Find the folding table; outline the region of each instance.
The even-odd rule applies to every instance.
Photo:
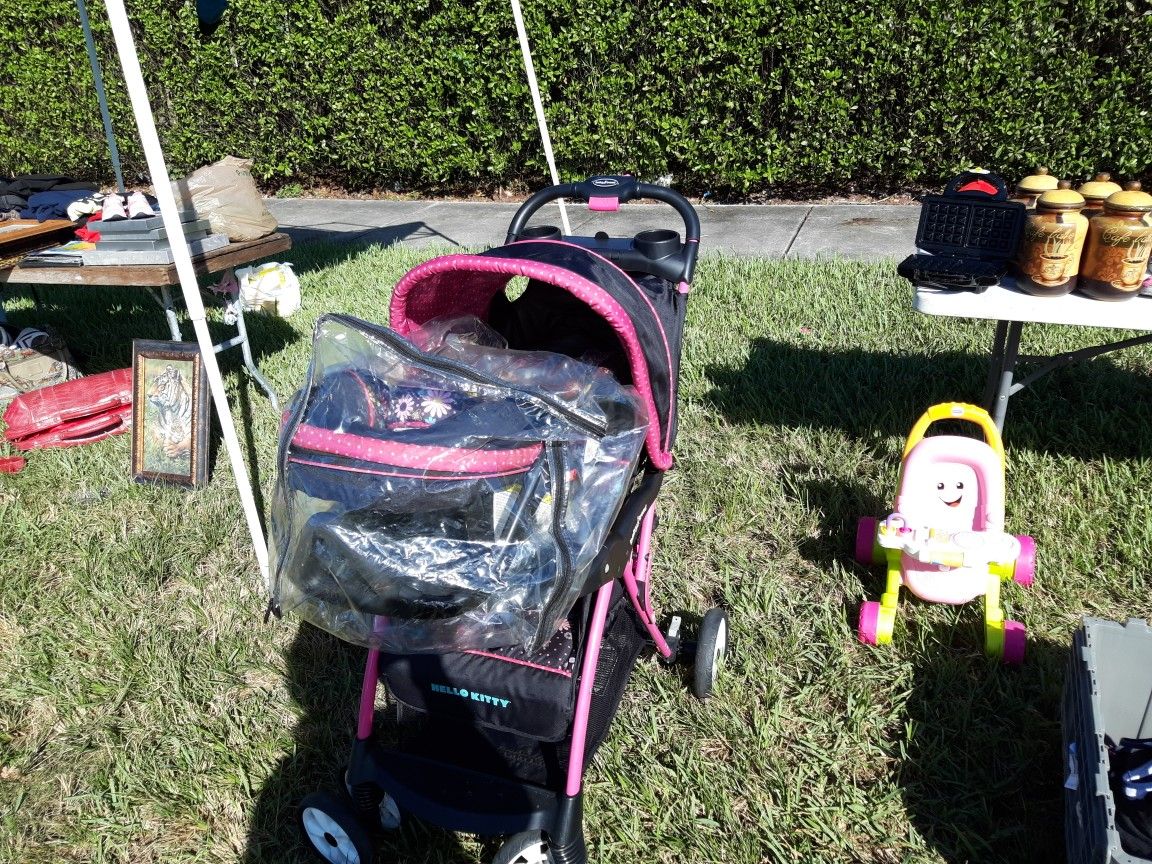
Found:
[[[913,306],[916,310],[930,315],[993,320],[997,322],[991,355],[991,362],[983,400],[1001,432],[1010,397],[1050,372],[1074,362],[1152,341],[1152,298],[1142,296],[1119,302],[1098,301],[1075,293],[1059,297],[1036,297],[1017,290],[1010,278],[980,294],[964,291],[949,291],[923,287],[916,287]],[[1146,331],[1143,335],[1054,355],[1045,363],[1021,379],[1015,379],[1018,360],[1041,359],[1018,356],[1020,337],[1025,323],[1042,323]]]
[[[155,265],[105,265],[46,267],[15,266],[0,270],[0,284],[37,286],[44,285],[101,286],[131,286],[147,288],[164,310],[173,340],[180,342],[182,338],[170,288],[180,283],[174,264]],[[288,250],[291,246],[291,239],[284,233],[274,233],[255,240],[236,242],[193,258],[193,266],[198,276],[204,276],[247,264]],[[270,385],[258,370],[249,345],[241,304],[236,303],[236,336],[214,346],[216,353],[235,347],[241,348],[245,367],[259,386],[268,396],[278,413],[278,400]]]

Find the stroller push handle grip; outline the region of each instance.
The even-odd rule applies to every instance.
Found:
[[[700,225],[698,216],[688,200],[671,188],[640,182],[630,176],[596,176],[579,183],[562,184],[541,189],[524,202],[516,213],[510,225],[505,242],[512,243],[524,238],[525,227],[532,216],[547,203],[562,198],[569,198],[590,205],[597,210],[615,210],[619,204],[638,199],[658,200],[674,208],[683,221],[685,229],[685,241],[678,255],[669,257],[676,259],[676,278],[686,282],[691,282],[700,238]],[[666,265],[660,268],[663,276],[667,271]]]

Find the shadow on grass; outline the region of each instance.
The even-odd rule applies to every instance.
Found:
[[[948,401],[981,402],[988,371],[988,356],[955,352],[930,354],[804,348],[760,338],[753,341],[748,362],[741,368],[710,366],[704,373],[713,386],[707,397],[731,422],[843,430],[863,437],[876,434],[906,436],[919,415],[933,404]],[[1109,356],[1059,369],[1012,397],[1004,430],[1008,444],[1080,458],[1146,456],[1152,446],[1152,412],[1142,407],[1152,401],[1152,377],[1118,367]]]
[[[309,269],[331,266],[356,255],[364,248],[371,245],[390,246],[405,242],[427,240],[450,246],[462,246],[459,242],[421,221],[416,221],[381,227],[362,226],[353,230],[335,230],[318,227],[303,227],[281,226],[278,230],[292,238],[294,252],[297,247],[310,251],[298,259],[300,266]],[[284,253],[285,260],[294,260],[293,253]]]
[[[812,479],[807,478],[808,465],[788,465],[781,469],[787,486],[800,490],[804,496],[805,506],[813,512],[822,514],[822,529],[817,536],[805,536],[798,541],[798,551],[804,559],[826,570],[834,563],[847,564],[851,559],[855,544],[858,519],[864,516],[885,516],[891,509],[891,501],[879,494],[876,489],[863,483],[847,482],[840,478]]]
[[[296,803],[307,793],[320,789],[339,789],[354,727],[363,652],[307,625],[301,624],[285,655],[289,692],[298,710],[298,720],[293,730],[294,745],[290,754],[282,760],[261,790],[251,818],[247,850],[243,861],[247,864],[270,864],[282,862],[312,862],[317,860],[296,824]]]
[[[1060,695],[1068,647],[1030,635],[1024,665],[1009,668],[982,656],[982,624],[978,601],[958,611],[955,627],[918,635],[912,627],[897,625],[896,639],[921,641],[925,660],[915,669],[913,689],[906,706],[906,737],[896,773],[909,817],[919,834],[949,864],[1064,860]]]
[[[1029,634],[1025,664],[1012,668],[983,656],[982,599],[941,612],[903,590],[892,645],[868,649],[877,652],[898,650],[905,656],[914,656],[911,688],[904,705],[902,727],[892,731],[896,778],[910,822],[939,857],[950,864],[1064,861],[1060,705],[1068,647]],[[805,478],[807,465],[785,467],[795,477],[791,484],[814,511],[824,514],[820,536],[801,540],[800,554],[825,569],[835,564],[852,571],[858,515],[884,516],[891,503],[861,483]],[[878,600],[884,585],[883,567],[872,567],[865,579],[866,600]],[[852,634],[856,632],[860,606],[858,597],[845,600],[844,617]],[[1003,596],[1009,604],[1027,589],[1006,583]]]
[[[340,795],[355,733],[366,651],[303,623],[285,654],[289,691],[298,711],[291,753],[283,759],[261,789],[251,819],[244,864],[313,864],[321,860],[299,828],[297,804],[307,794],[321,790]],[[377,862],[422,861],[438,864],[473,864],[475,857],[464,850],[455,835],[414,823],[409,818],[398,833],[377,837]]]
[[[163,309],[142,287],[116,287],[40,286],[40,308],[29,302],[8,311],[13,326],[48,325],[64,338],[83,373],[90,374],[132,366],[132,340],[137,339],[167,340],[172,337]],[[302,337],[288,321],[271,315],[249,314],[245,318],[250,347],[258,365],[261,358],[278,353]],[[184,312],[180,290],[178,286],[172,289],[184,341],[195,341],[194,331]],[[215,344],[237,336],[237,328],[209,319],[208,328]],[[240,365],[240,348],[235,348],[219,354],[222,364],[236,357],[236,365]],[[220,306],[219,295],[203,293],[205,307]]]

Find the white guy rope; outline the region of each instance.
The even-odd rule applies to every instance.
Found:
[[[549,167],[553,185],[561,185],[555,161],[543,106],[539,90],[527,34],[522,15],[519,0],[510,0],[531,95],[547,162]],[[570,235],[571,231],[563,198],[558,200],[563,231],[564,235]]]
[[[211,337],[208,330],[198,282],[178,212],[147,92],[123,0],[104,0],[115,39],[125,81],[164,226],[171,241],[174,260],[187,310],[194,327],[209,382],[211,393],[257,559],[265,584],[269,583],[268,548],[259,517],[248,472],[244,462]]]

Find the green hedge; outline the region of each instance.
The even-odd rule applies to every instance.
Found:
[[[803,0],[557,0],[526,3],[525,12],[561,172],[568,179],[609,171],[672,176],[684,190],[722,195],[807,189],[872,191],[931,186],[965,165],[980,164],[1015,178],[1044,163],[1063,176],[1083,177],[1101,166],[1123,176],[1144,176],[1152,159],[1152,18],[1147,0],[1002,0],[998,2]],[[535,185],[547,176],[507,0],[233,0],[214,39],[199,39],[192,0],[129,0],[129,10],[172,173],[181,174],[229,153],[251,157],[266,186],[330,184],[348,189],[440,190]],[[59,172],[111,178],[74,0],[5,0],[0,5],[0,33],[9,36],[0,64],[0,173]],[[89,0],[126,167],[132,181],[144,180],[145,170],[101,1]]]

